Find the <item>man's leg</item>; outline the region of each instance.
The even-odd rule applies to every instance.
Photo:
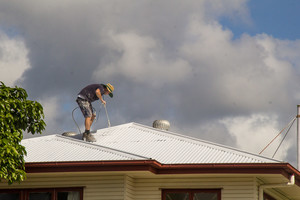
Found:
[[[85,120],[85,130],[88,130],[89,131],[92,124],[92,120],[91,119],[93,118],[89,117],[86,117]]]
[[[95,117],[92,108],[91,103],[88,102],[83,100],[77,99],[77,102],[85,118],[85,132],[83,134],[83,140],[85,140],[89,142],[95,142],[96,140],[90,133],[90,128],[92,124]]]
[[[86,131],[85,129],[86,135],[86,141],[91,142],[96,142],[96,140],[92,134],[90,133],[90,129],[93,122],[96,116],[96,113],[93,108],[91,103],[89,103],[89,106],[87,110],[88,110],[88,116],[86,116],[85,121]]]
[[[92,126],[93,122],[96,117],[96,116],[93,112],[93,114],[90,120],[90,128]]]
[[[96,115],[93,114],[92,117],[86,117],[85,120],[85,130],[86,130],[90,131],[90,127],[91,127],[94,120],[96,116]]]
[[[83,134],[83,140],[85,140],[89,142],[96,142],[96,138],[95,140],[94,136],[92,136],[90,132],[90,128],[92,124],[95,117],[94,116],[93,114],[92,117],[86,117],[85,120],[85,132]]]

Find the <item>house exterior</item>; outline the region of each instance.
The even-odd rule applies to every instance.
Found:
[[[300,172],[288,163],[283,162],[229,147],[159,129],[154,128],[135,123],[130,123],[102,129],[94,133],[97,142],[89,143],[81,140],[81,135],[68,136],[52,135],[28,139],[21,141],[27,150],[26,163],[27,180],[18,184],[9,185],[4,181],[0,182],[0,200],[89,200],[202,200],[261,200],[265,199],[272,200],[300,200]]]

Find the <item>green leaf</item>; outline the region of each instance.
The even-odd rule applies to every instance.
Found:
[[[24,146],[20,145],[20,143],[23,137],[23,131],[27,130],[29,132],[33,134],[38,133],[42,133],[46,125],[43,119],[44,119],[43,106],[37,102],[28,100],[27,99],[28,96],[26,91],[22,88],[17,87],[13,88],[7,87],[4,83],[0,81],[0,182],[3,178],[10,184],[22,181],[26,179],[25,166],[24,156],[26,155],[26,151]]]

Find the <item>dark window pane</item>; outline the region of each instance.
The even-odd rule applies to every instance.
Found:
[[[0,200],[19,200],[19,194],[17,193],[0,193]]]
[[[68,192],[58,192],[57,195],[57,199],[60,200],[68,200]]]
[[[29,196],[29,200],[51,200],[51,193],[49,192],[44,192],[42,193],[30,193]]]
[[[57,200],[80,200],[80,193],[77,191],[72,191],[70,192],[58,192],[57,195]]]
[[[168,193],[166,196],[166,200],[189,200],[189,194],[187,193]]]
[[[264,192],[263,199],[266,200],[276,200],[276,199],[272,197],[265,193]]]
[[[193,200],[218,200],[218,195],[215,193],[195,193],[194,196]]]

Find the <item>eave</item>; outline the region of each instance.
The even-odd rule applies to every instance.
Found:
[[[63,172],[93,172],[97,171],[101,172],[122,171],[146,171],[150,172],[154,174],[279,174],[287,178],[293,174],[295,175],[296,183],[300,187],[300,172],[288,163],[255,163],[247,164],[249,163],[219,164],[162,164],[154,160],[135,160],[129,161],[97,161],[63,162],[52,162],[30,163],[25,164],[27,174],[28,173],[40,173]]]

